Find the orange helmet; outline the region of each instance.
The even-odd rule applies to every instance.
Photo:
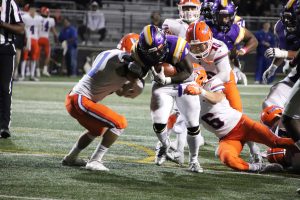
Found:
[[[139,35],[135,33],[129,33],[124,36],[123,37],[118,44],[117,47],[119,49],[127,52],[130,53],[131,51],[132,46],[136,43],[135,42],[139,40]]]
[[[193,54],[198,58],[204,58],[208,56],[211,50],[213,41],[212,43],[213,36],[212,38],[212,33],[208,25],[203,21],[201,21],[194,23],[190,24],[187,30],[186,35],[186,39],[190,45],[191,46],[190,50],[192,54]]]
[[[202,86],[205,81],[206,83],[207,77],[207,75],[205,70],[201,65],[197,63],[193,63],[194,72],[195,76],[195,81],[198,85]]]
[[[188,23],[194,22],[195,21],[199,19],[200,17],[201,4],[199,0],[180,0],[179,4],[178,2],[178,6],[179,14],[180,18]]]
[[[40,11],[41,15],[45,16],[49,16],[50,12],[49,8],[43,6],[43,7],[40,8]]]
[[[264,108],[261,114],[261,122],[271,128],[271,126],[272,128],[275,124],[279,119],[282,115],[283,111],[283,108],[280,107],[275,105],[271,105],[273,106],[269,106],[265,108]]]
[[[267,151],[267,158],[270,163],[278,163],[284,166],[287,166],[288,164],[285,158],[286,158],[286,149],[280,148],[269,148]]]

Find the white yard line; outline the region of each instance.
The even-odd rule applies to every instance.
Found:
[[[47,198],[41,197],[30,197],[20,196],[4,195],[0,195],[0,198],[15,199],[20,199],[35,200],[62,200],[60,199]]]

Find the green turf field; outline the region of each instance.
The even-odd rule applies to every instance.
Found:
[[[100,199],[122,199],[149,199],[153,200],[160,199],[245,199],[300,199],[300,195],[296,194],[296,190],[300,185],[300,176],[286,173],[262,175],[236,172],[222,165],[214,155],[214,150],[217,144],[217,140],[213,134],[203,131],[206,142],[205,146],[200,149],[200,161],[205,171],[203,174],[196,174],[186,171],[187,163],[182,169],[169,161],[160,167],[153,164],[154,154],[154,147],[157,140],[152,128],[149,111],[150,89],[148,84],[143,94],[134,100],[122,98],[112,95],[102,102],[127,117],[129,125],[125,132],[104,157],[106,166],[110,168],[110,172],[93,172],[78,168],[61,166],[60,161],[69,150],[83,130],[74,119],[69,116],[64,107],[64,98],[74,83],[52,83],[44,82],[36,83],[24,82],[14,84],[12,115],[13,121],[11,126],[13,135],[9,140],[0,139],[0,199]],[[240,87],[245,113],[254,119],[258,119],[262,100],[268,91],[268,87]],[[82,153],[82,158],[88,158],[98,143],[99,139]],[[248,159],[247,147],[244,149],[243,158]],[[186,150],[186,162],[188,155]]]

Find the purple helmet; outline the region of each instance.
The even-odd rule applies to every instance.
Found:
[[[213,0],[204,0],[201,6],[201,14],[204,18],[206,20],[211,20],[213,19],[213,15],[212,8],[215,1]]]
[[[152,66],[157,64],[162,61],[166,57],[167,51],[166,38],[162,30],[157,27],[158,26],[152,25],[148,25],[143,28],[143,30],[140,34],[137,49],[138,54],[141,58],[144,61],[145,65],[150,65]]]
[[[285,0],[281,2],[283,3],[283,9],[281,13],[281,20],[284,25],[287,32],[291,33],[296,31],[297,23],[297,17],[296,13],[297,9],[297,5],[296,1],[290,1],[292,0],[287,1]]]
[[[216,0],[213,6],[214,22],[221,31],[225,32],[229,31],[232,24],[233,24],[236,13],[236,8],[233,2],[232,1],[222,0]]]

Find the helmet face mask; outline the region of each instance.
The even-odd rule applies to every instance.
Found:
[[[155,65],[164,60],[167,54],[167,41],[165,36],[163,32],[157,27],[153,25],[146,25],[140,35],[140,38],[137,47],[137,51],[142,60],[144,60],[147,64],[148,65]]]
[[[296,16],[291,12],[283,12],[282,15],[281,19],[283,24],[285,25],[285,28],[287,32],[295,32],[296,30],[297,25]]]
[[[190,50],[193,55],[195,55],[195,57],[200,58],[206,58],[209,54],[212,46],[212,42],[210,41],[202,42],[196,41],[192,41],[190,46]]]
[[[178,5],[179,15],[181,19],[188,23],[194,22],[200,18],[200,13],[201,5],[199,1],[200,0],[190,0],[192,1],[185,0],[181,0]]]
[[[186,39],[190,45],[190,51],[196,58],[201,59],[206,57],[210,54],[212,47],[213,40],[212,39],[212,33],[210,29],[206,23],[202,21],[198,21],[200,22],[193,23],[189,26],[186,35]]]
[[[234,21],[236,14],[236,8],[233,2],[229,2],[229,3],[225,5],[221,4],[221,2],[217,1],[213,4],[214,22],[220,30],[224,32],[228,32],[230,29],[230,28]]]

